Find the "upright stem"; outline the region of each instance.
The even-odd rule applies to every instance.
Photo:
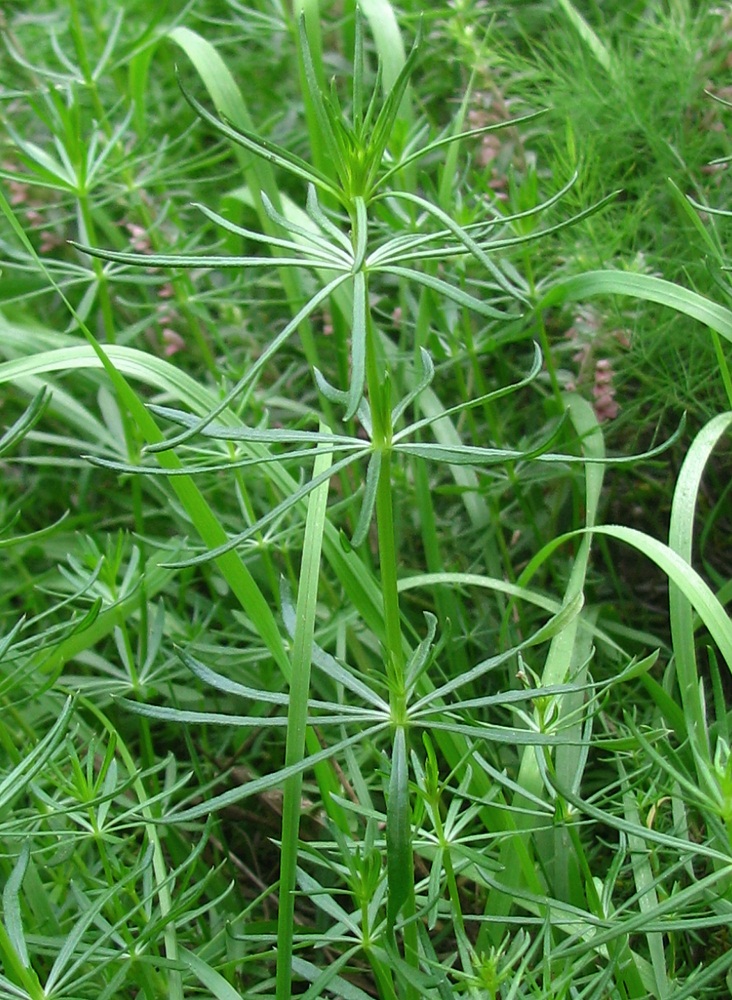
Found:
[[[406,721],[406,712],[404,683],[405,663],[402,641],[397,582],[397,557],[393,507],[391,470],[392,464],[392,431],[389,372],[383,370],[379,364],[376,334],[368,307],[368,282],[363,286],[366,297],[366,379],[371,410],[373,447],[382,455],[376,498],[376,512],[380,569],[384,616],[386,667],[390,693],[393,723],[402,726]]]
[[[381,587],[384,609],[386,667],[392,701],[392,710],[400,707],[394,702],[395,696],[400,703],[404,696],[404,673],[405,663],[402,643],[397,580],[397,559],[392,490],[392,475],[391,426],[378,427],[374,421],[374,446],[382,455],[376,498],[376,510]],[[373,401],[375,391],[381,391],[385,396],[388,392],[388,384],[375,385],[369,377],[369,393]],[[395,724],[404,724],[406,720],[404,712],[399,710],[391,715]]]
[[[403,648],[397,583],[398,557],[394,521],[391,468],[393,428],[392,424],[389,374],[380,366],[377,336],[370,314],[368,300],[368,280],[364,284],[366,327],[366,380],[371,410],[373,446],[382,456],[376,495],[376,515],[381,583],[384,617],[384,656],[388,683],[392,723],[396,736],[399,729],[403,729],[405,741],[408,740],[407,720],[406,661]],[[408,795],[400,796],[398,803],[390,803],[388,814],[391,818],[399,810],[399,819],[394,825],[400,830],[408,831],[397,849],[401,867],[400,881],[407,891],[400,909],[406,923],[404,930],[404,953],[406,961],[414,968],[418,967],[418,935],[414,886],[414,870],[411,840],[411,810]],[[416,988],[408,984],[406,996],[410,1000],[418,1000]],[[387,843],[391,851],[394,839],[387,830]],[[390,877],[389,892],[395,892]],[[391,877],[391,866],[386,865]]]

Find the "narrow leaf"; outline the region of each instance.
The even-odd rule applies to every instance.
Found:
[[[6,930],[16,954],[26,969],[30,968],[30,961],[26,945],[21,915],[20,898],[20,891],[30,858],[30,847],[29,842],[25,841],[11,873],[6,882],[3,892],[3,908]]]
[[[408,782],[408,760],[405,729],[399,725],[394,735],[387,806],[386,833],[388,887],[387,918],[389,928],[392,933],[401,909],[413,893],[414,864],[412,850],[411,813]]]

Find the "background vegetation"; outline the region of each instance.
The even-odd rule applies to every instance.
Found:
[[[719,998],[732,988],[732,866],[730,442],[732,407],[729,227],[732,6],[701,3],[416,3],[198,0],[185,3],[6,3],[0,61],[1,307],[0,577],[0,997],[29,1000],[133,997],[556,998]]]

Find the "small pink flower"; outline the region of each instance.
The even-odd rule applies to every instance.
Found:
[[[124,225],[131,237],[131,244],[134,250],[140,253],[151,253],[152,249],[148,233],[143,227],[135,223],[125,223]]]
[[[28,199],[28,186],[22,182],[14,181],[9,182],[10,196],[10,204],[13,206],[19,205],[25,203]]]
[[[176,331],[166,326],[162,331],[162,337],[164,344],[164,352],[165,356],[170,357],[177,353],[185,350],[185,341]]]
[[[611,363],[608,359],[600,359],[596,362],[595,373],[595,386],[611,386],[614,378],[614,372],[612,368]]]
[[[619,406],[615,400],[611,398],[606,398],[596,401],[594,408],[597,419],[601,424],[614,419],[618,416],[619,410]]]
[[[595,367],[595,378],[592,393],[595,401],[594,408],[598,421],[603,422],[614,419],[619,414],[619,406],[615,400],[616,391],[613,382],[615,374],[609,359],[604,358],[597,361]]]
[[[41,237],[39,249],[40,253],[45,254],[51,252],[62,244],[62,240],[54,233],[48,230],[44,230],[41,234]]]

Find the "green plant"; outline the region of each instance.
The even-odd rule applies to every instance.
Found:
[[[369,39],[358,16],[342,28],[356,51],[350,95],[324,90],[325,46],[317,3],[284,18],[299,48],[311,159],[291,152],[306,145],[260,138],[223,59],[199,34],[177,24],[168,37],[192,59],[224,121],[188,98],[208,126],[239,146],[246,187],[226,191],[189,242],[173,254],[93,250],[142,299],[148,268],[234,269],[211,315],[228,316],[229,297],[276,267],[274,320],[259,341],[246,335],[220,387],[132,345],[136,324],[100,343],[88,318],[105,315],[104,300],[78,302],[34,248],[8,204],[2,206],[26,265],[56,291],[86,341],[20,319],[4,321],[1,381],[36,399],[8,436],[11,447],[58,449],[87,454],[97,476],[133,477],[135,502],[121,508],[137,539],[103,531],[80,512],[89,541],[72,540],[69,563],[47,577],[53,606],[9,630],[3,684],[20,705],[38,691],[37,708],[14,712],[2,744],[11,749],[20,730],[39,743],[26,764],[11,756],[0,786],[24,796],[0,831],[5,846],[4,953],[7,996],[183,995],[201,987],[219,999],[247,995],[306,996],[682,997],[717,988],[731,961],[724,950],[697,970],[692,938],[727,920],[729,861],[726,710],[715,656],[711,674],[717,722],[707,741],[694,632],[703,626],[724,659],[732,647],[723,601],[692,568],[691,535],[701,473],[730,423],[720,415],[697,437],[680,477],[668,546],[637,530],[600,524],[604,477],[626,460],[606,457],[603,429],[588,402],[568,392],[525,344],[535,334],[551,352],[550,330],[538,316],[572,301],[617,294],[646,298],[702,321],[726,343],[732,334],[730,312],[705,297],[651,276],[611,272],[540,275],[539,250],[608,202],[559,223],[538,224],[558,195],[535,207],[537,174],[515,179],[506,206],[464,203],[454,169],[471,142],[501,130],[494,124],[432,136],[412,105],[408,84],[419,70],[417,49],[405,57],[390,4],[364,4],[383,64],[402,68],[370,75]],[[615,628],[611,609],[584,604],[596,591],[592,538],[616,538],[649,554],[671,581],[674,661],[657,681],[666,653],[632,653],[659,644],[638,627]],[[203,860],[211,853],[233,862],[247,802],[262,826],[265,803],[282,786],[279,871],[260,881],[253,897]],[[40,389],[56,370],[74,377],[74,395],[56,387],[43,417],[57,432],[42,438]],[[85,880],[66,910],[57,907],[58,887],[80,870]],[[63,839],[71,847],[52,873],[41,866]],[[218,229],[228,253],[200,249]],[[623,710],[640,690],[648,700],[636,716]],[[73,708],[58,699],[69,688],[83,691]],[[80,736],[62,741],[73,714]],[[325,310],[332,334],[318,337]]]

